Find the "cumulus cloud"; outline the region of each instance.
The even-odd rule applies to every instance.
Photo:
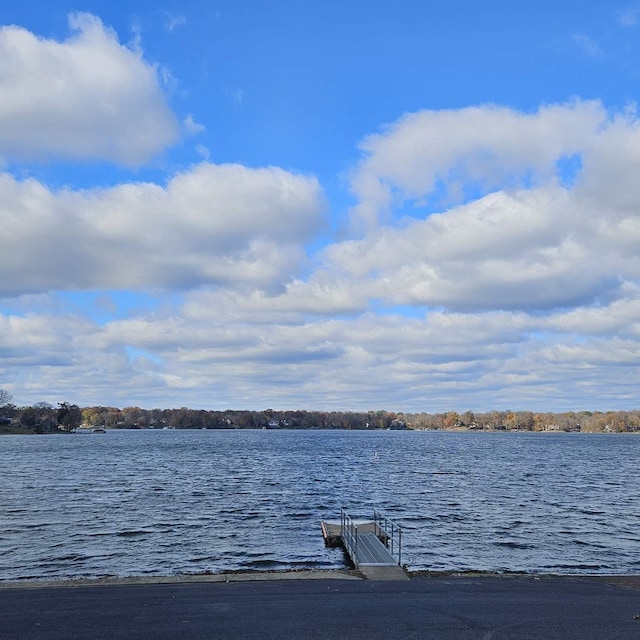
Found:
[[[592,235],[601,222],[591,218],[592,211],[579,209],[566,190],[556,186],[529,191],[492,194],[472,203],[412,223],[401,229],[385,228],[358,241],[343,242],[326,249],[326,262],[341,274],[348,274],[355,287],[365,287],[372,298],[380,298],[392,303],[463,309],[539,309],[591,303],[600,296],[616,295],[622,277],[636,277],[638,261],[624,261],[617,252],[615,239],[605,244],[605,237],[596,247]]]
[[[314,178],[293,174],[277,168],[249,169],[239,165],[217,165],[202,163],[172,178],[165,187],[151,183],[130,183],[110,188],[81,191],[65,190],[54,192],[32,178],[21,182],[8,175],[0,175],[0,217],[3,223],[3,233],[12,240],[0,255],[0,292],[7,295],[56,289],[190,288],[209,283],[231,286],[252,286],[268,290],[280,286],[294,275],[304,257],[301,247],[321,226],[323,219],[323,201],[319,184]]]
[[[365,155],[353,176],[352,190],[360,199],[354,214],[375,221],[384,210],[411,200],[416,204],[413,218],[406,218],[403,225],[371,227],[364,238],[337,243],[325,251],[326,269],[352,282],[354,288],[391,303],[463,309],[519,309],[538,310],[606,302],[622,295],[625,285],[640,278],[640,223],[637,214],[640,203],[640,189],[636,178],[640,164],[640,129],[634,110],[610,118],[599,103],[577,103],[546,107],[531,115],[503,108],[489,107],[442,112],[423,112],[409,115],[363,143]],[[434,214],[420,202],[435,191],[446,190],[459,179],[471,187],[465,203]],[[562,160],[578,158],[569,180]]]
[[[340,316],[358,314],[366,311],[369,305],[369,300],[366,289],[354,287],[351,281],[330,277],[325,273],[317,273],[307,280],[296,278],[288,282],[275,294],[256,289],[252,291],[240,291],[224,288],[195,290],[185,294],[185,303],[181,310],[182,317],[194,320],[215,319],[219,321],[248,323],[263,322],[267,319],[271,322],[284,322],[296,324],[307,322],[312,317]]]
[[[545,106],[530,115],[504,107],[489,105],[456,110],[422,111],[405,115],[379,133],[367,136],[359,146],[365,155],[351,177],[351,190],[359,202],[352,213],[356,219],[374,226],[381,214],[410,200],[420,205],[429,196],[439,193],[444,202],[465,201],[496,189],[545,182],[557,173],[558,162],[581,151],[607,119],[606,112],[597,101]]]
[[[560,333],[597,337],[613,335],[619,338],[636,339],[640,338],[640,292],[628,292],[628,297],[614,301],[607,305],[592,307],[579,307],[547,318],[545,324],[547,329]]]
[[[64,41],[45,39],[17,26],[0,27],[0,157],[10,160],[23,160],[49,158],[104,160],[130,166],[140,165],[176,141],[179,134],[179,126],[161,91],[155,67],[143,59],[140,52],[120,44],[116,34],[104,26],[98,18],[86,13],[77,13],[68,18],[73,34]]]

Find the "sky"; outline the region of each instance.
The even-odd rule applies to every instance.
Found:
[[[150,408],[368,410],[419,412],[511,410],[627,410],[640,408],[640,114],[640,2],[461,0],[207,0],[128,1],[2,0],[0,22],[0,384],[20,407],[42,402]]]

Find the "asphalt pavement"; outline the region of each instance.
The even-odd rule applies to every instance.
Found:
[[[614,640],[640,640],[640,592],[637,581],[607,581],[582,578],[486,577],[445,577],[421,577],[401,582],[338,579],[292,580],[273,579],[157,584],[122,584],[79,586],[4,586],[0,591],[0,640],[130,640],[292,639],[456,639]]]

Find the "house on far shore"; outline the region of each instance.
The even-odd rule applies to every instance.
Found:
[[[12,419],[8,417],[2,416],[0,416],[0,426],[6,426],[11,425],[12,421]]]

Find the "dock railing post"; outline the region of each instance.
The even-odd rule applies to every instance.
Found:
[[[388,547],[392,556],[397,557],[398,566],[402,566],[402,528],[392,520],[388,518],[376,509],[373,512],[374,528],[374,532],[379,539]]]
[[[357,564],[358,560],[357,561],[358,555],[358,529],[354,522],[353,526],[355,533],[354,555],[354,564]]]
[[[352,517],[348,515],[345,509],[341,507],[341,519],[340,528],[342,541],[345,548],[355,565],[357,565],[358,539],[358,528]]]

